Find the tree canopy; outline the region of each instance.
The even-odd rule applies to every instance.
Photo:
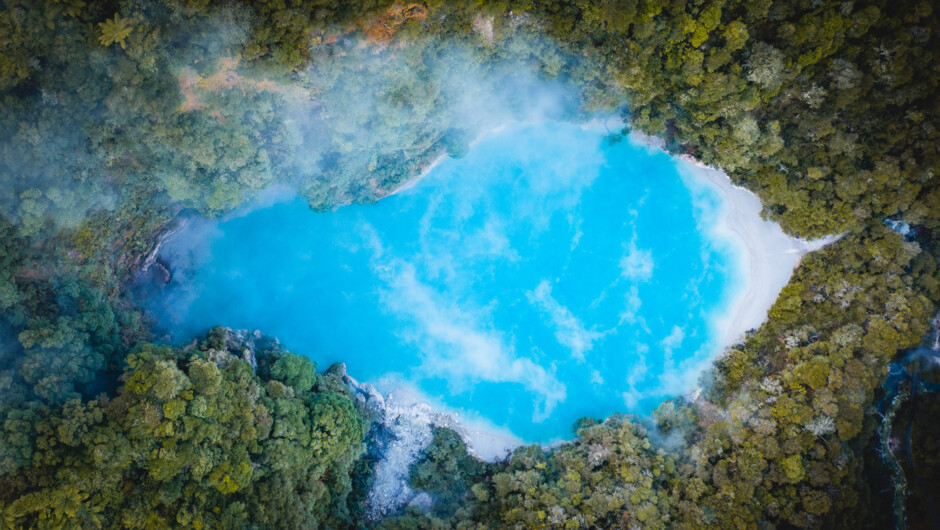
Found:
[[[881,385],[892,357],[919,343],[940,300],[940,187],[938,183],[938,15],[930,1],[710,0],[388,1],[208,0],[8,0],[0,4],[0,514],[3,527],[348,527],[360,524],[353,484],[368,484],[362,458],[363,422],[336,374],[318,374],[310,360],[218,330],[184,348],[161,345],[126,284],[182,209],[219,217],[275,186],[298,190],[317,211],[384,198],[443,154],[460,156],[479,133],[507,119],[532,117],[578,120],[619,111],[630,128],[663,138],[669,150],[721,168],[761,198],[765,214],[793,235],[844,234],[838,243],[806,258],[771,310],[768,321],[718,360],[696,401],[666,401],[651,420],[621,416],[579,421],[576,441],[555,449],[519,448],[507,462],[485,464],[473,459],[455,435],[442,430],[412,473],[412,484],[436,497],[435,506],[377,523],[390,528],[493,527],[877,527],[887,524],[875,446]],[[911,517],[926,517],[930,504],[920,492]],[[914,233],[901,236],[884,221],[907,221]]]

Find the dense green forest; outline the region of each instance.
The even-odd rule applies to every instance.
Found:
[[[875,451],[880,417],[875,410],[888,364],[899,352],[920,344],[940,301],[940,200],[938,15],[929,1],[721,0],[587,0],[391,3],[386,0],[240,0],[217,5],[207,0],[3,0],[0,14],[0,527],[212,527],[333,528],[363,526],[356,489],[369,482],[360,460],[365,422],[336,373],[317,374],[306,358],[288,354],[267,338],[250,341],[219,329],[183,348],[158,347],[126,285],[175,215],[186,208],[217,217],[277,186],[298,191],[317,211],[381,199],[443,154],[461,155],[480,132],[511,118],[585,119],[620,111],[627,127],[663,137],[669,149],[719,167],[761,197],[765,214],[794,235],[846,234],[839,242],[806,258],[771,310],[769,321],[719,359],[698,401],[666,401],[650,420],[622,416],[578,422],[578,440],[554,450],[522,447],[505,463],[485,464],[467,456],[462,440],[442,430],[412,473],[412,484],[438,499],[430,512],[411,511],[375,524],[389,528],[657,528],[883,527],[892,525],[891,485]],[[930,494],[919,487],[910,500],[909,527],[930,528]],[[935,469],[934,440],[919,434],[912,452],[919,470]],[[903,237],[884,226],[886,217],[913,224],[914,236]],[[928,413],[938,405],[926,398],[900,416]]]
[[[289,353],[271,343],[257,345],[218,330],[180,350],[140,343],[124,360],[125,368],[114,396],[101,395],[88,401],[75,397],[55,406],[6,411],[7,445],[1,486],[5,526],[158,528],[174,524],[197,528],[230,528],[250,526],[285,527],[343,526],[348,520],[347,496],[351,490],[350,469],[361,452],[363,426],[340,378],[318,374],[308,358]]]

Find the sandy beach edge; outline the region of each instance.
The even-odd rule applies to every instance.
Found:
[[[714,224],[708,228],[712,239],[718,241],[724,240],[738,247],[739,263],[738,270],[745,276],[742,289],[732,295],[727,311],[714,323],[721,335],[722,352],[742,339],[747,331],[757,328],[767,320],[769,310],[805,255],[837,241],[842,236],[836,235],[810,240],[790,236],[776,223],[761,217],[763,206],[758,196],[746,188],[735,185],[723,170],[705,165],[690,155],[674,156],[679,174],[693,194],[707,186],[722,198],[722,207]],[[634,131],[630,135],[631,142],[645,145],[653,149],[665,151],[663,139]]]

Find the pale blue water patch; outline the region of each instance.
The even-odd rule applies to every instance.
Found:
[[[727,311],[732,294],[739,290],[737,246],[707,235],[721,198],[709,188],[690,191],[679,176],[675,158],[626,142],[608,143],[603,129],[550,123],[510,127],[481,139],[462,160],[445,160],[411,188],[372,205],[351,205],[327,214],[314,213],[300,199],[257,209],[201,230],[196,246],[181,235],[166,244],[165,256],[199,250],[190,270],[149,303],[163,325],[173,328],[180,342],[215,325],[261,330],[277,337],[292,350],[306,354],[322,367],[341,360],[358,380],[377,382],[380,390],[391,391],[402,381],[414,386],[436,404],[508,429],[528,442],[546,442],[571,437],[571,424],[582,416],[603,417],[615,412],[648,413],[665,398],[688,390],[703,362],[718,352],[720,335],[714,321]]]

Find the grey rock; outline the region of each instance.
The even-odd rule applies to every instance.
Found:
[[[398,404],[392,395],[384,396],[371,385],[360,383],[346,373],[343,368],[343,379],[360,405],[372,413],[375,418],[366,439],[369,452],[375,462],[373,470],[373,484],[366,501],[366,515],[371,520],[378,520],[410,504],[419,507],[429,507],[433,501],[427,493],[412,489],[408,484],[410,468],[432,441],[434,428],[446,428],[456,431],[469,445],[469,437],[465,428],[449,414],[434,411],[427,403]]]

